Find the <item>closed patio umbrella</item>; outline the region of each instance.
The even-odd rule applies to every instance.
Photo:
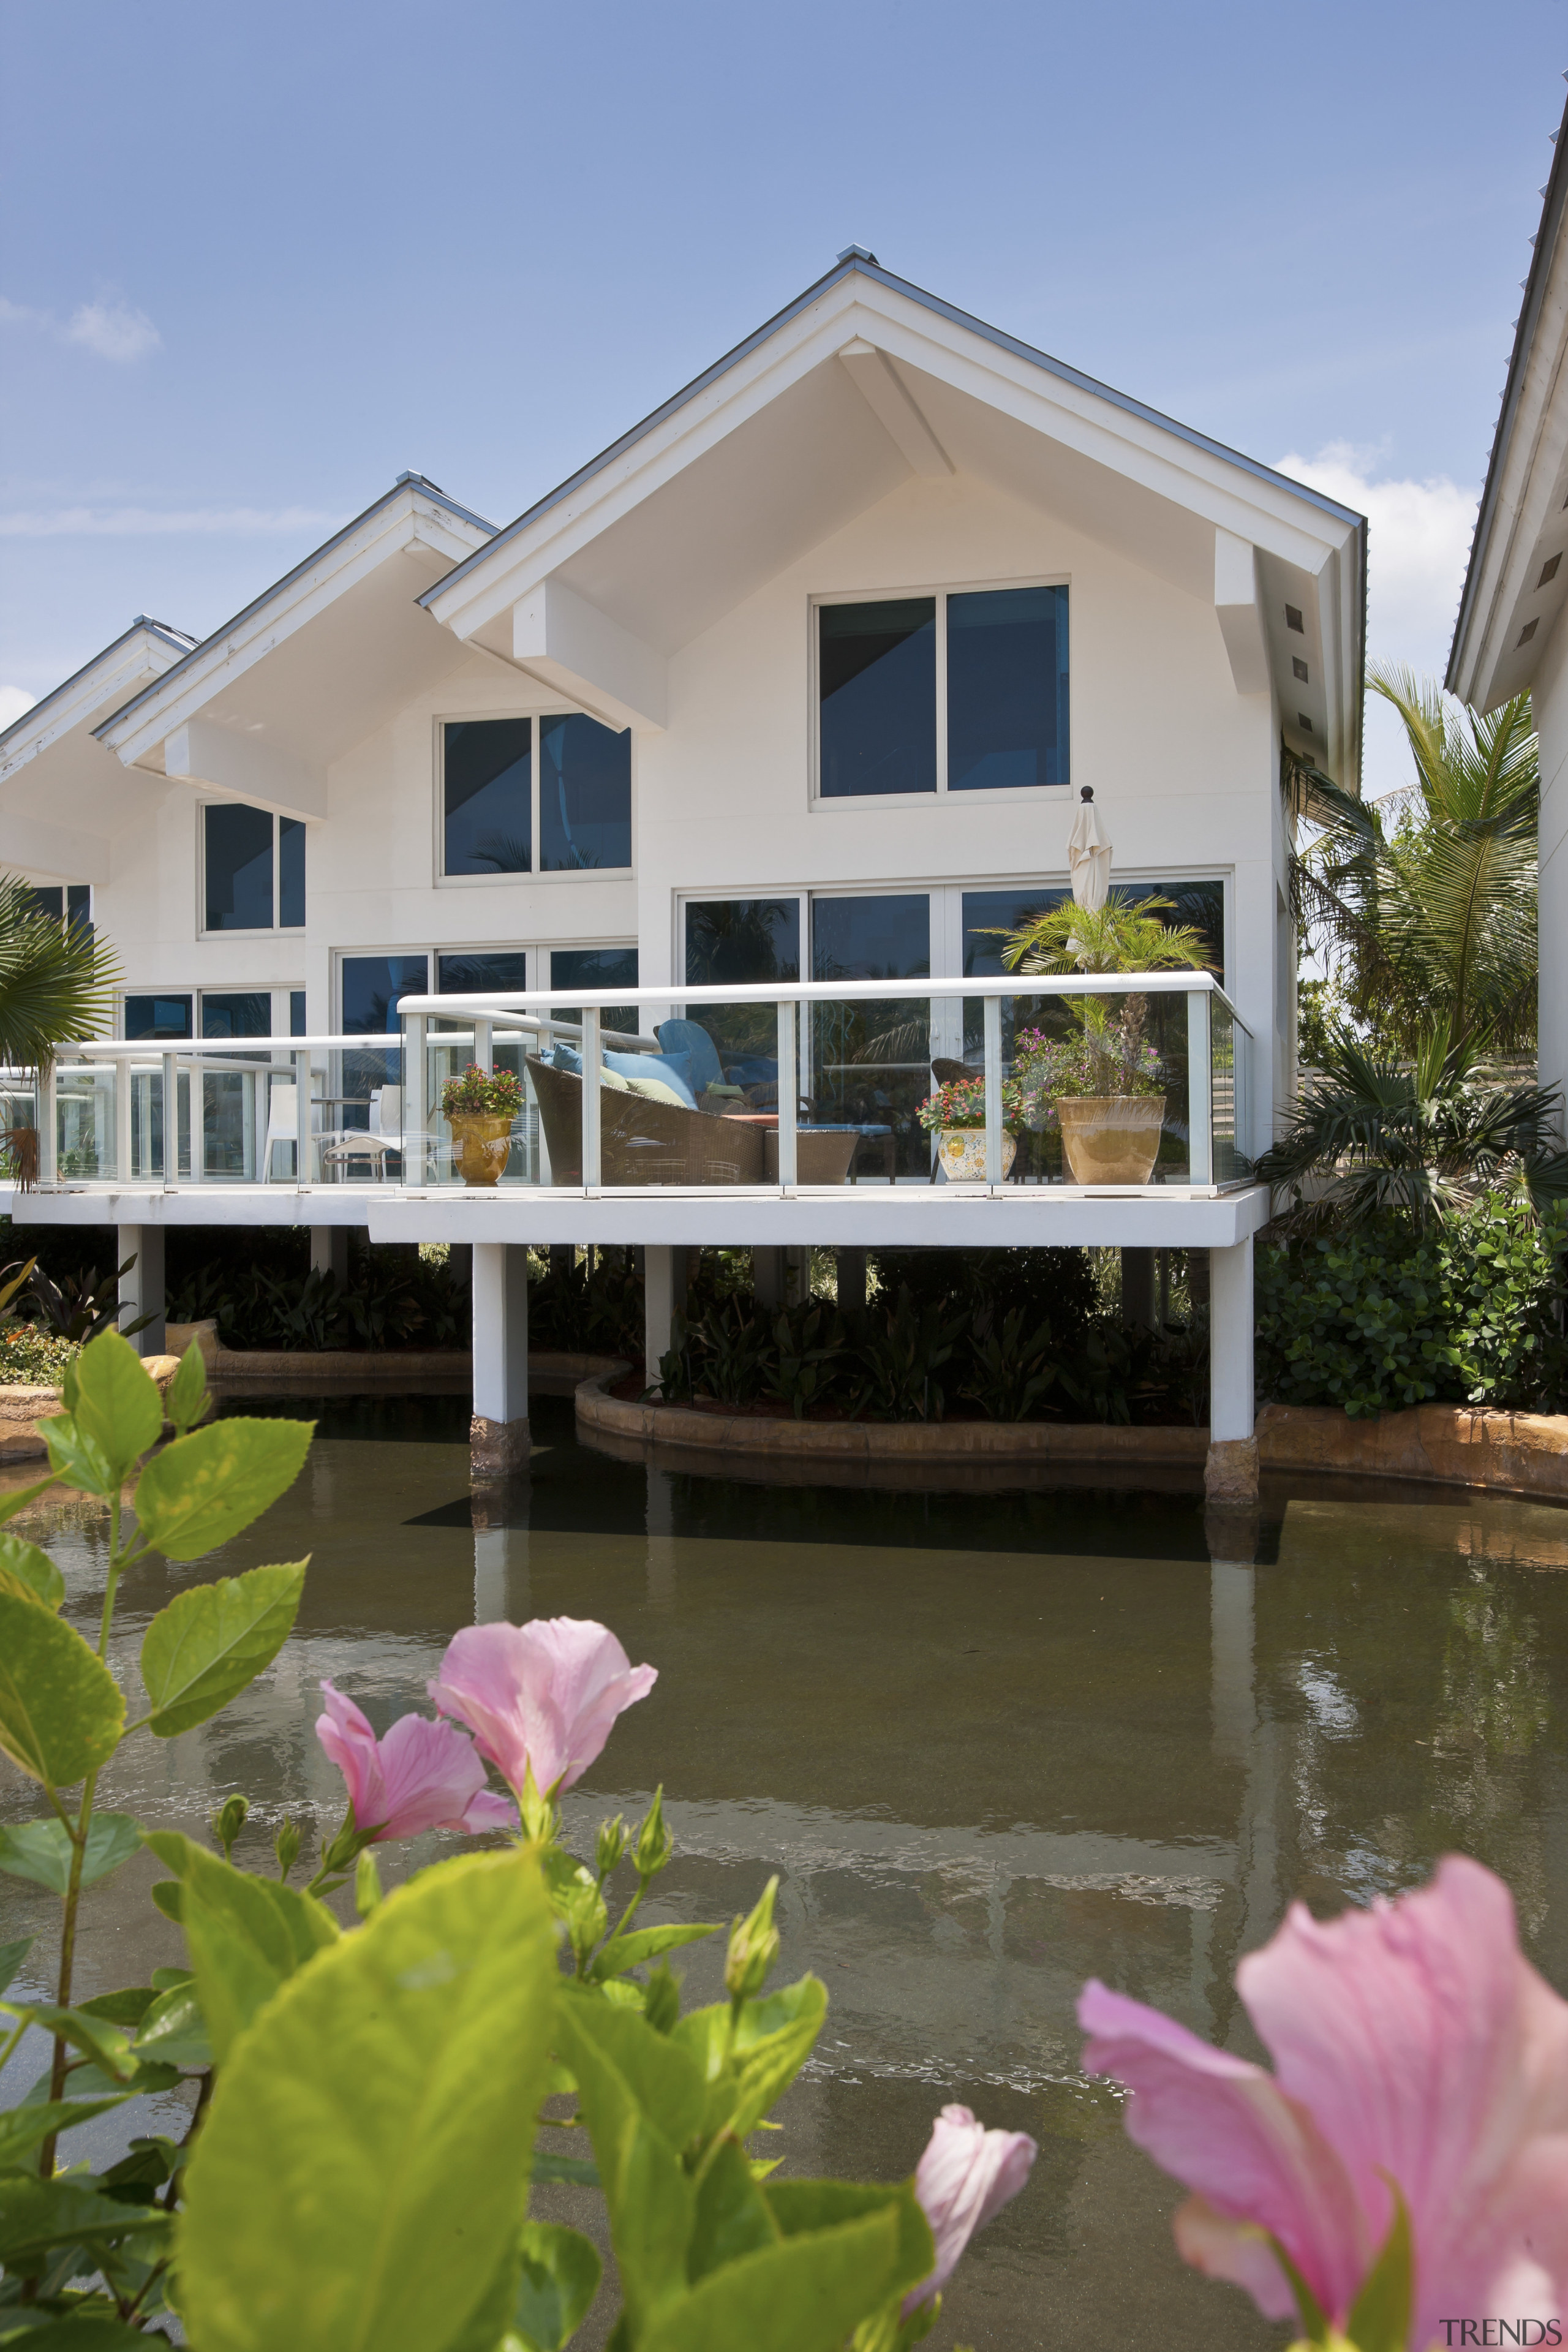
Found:
[[[1103,833],[1090,787],[1081,787],[1079,803],[1069,835],[1068,852],[1072,894],[1075,903],[1089,911],[1097,911],[1107,903],[1113,845]]]

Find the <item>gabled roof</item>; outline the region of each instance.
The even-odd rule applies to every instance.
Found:
[[[184,657],[197,644],[193,635],[140,614],[121,635],[33,705],[0,733],[0,779],[24,760],[32,757],[62,730],[79,723],[83,715],[114,696],[126,679],[172,666]]]
[[[911,478],[965,475],[1108,544],[1215,606],[1241,691],[1277,690],[1288,740],[1353,789],[1358,782],[1364,627],[1365,521],[1352,509],[961,310],[851,248],[813,286],[426,590],[421,603],[450,631],[569,694],[615,724],[664,725],[667,660],[780,571]]]

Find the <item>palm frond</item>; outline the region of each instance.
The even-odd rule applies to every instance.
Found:
[[[38,912],[32,887],[17,877],[0,876],[0,1056],[8,1066],[47,1070],[58,1046],[107,1034],[111,1027],[119,965],[108,944],[86,926]]]

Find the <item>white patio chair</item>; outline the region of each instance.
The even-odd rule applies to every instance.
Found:
[[[366,1130],[340,1130],[323,1143],[319,1155],[324,1178],[330,1169],[337,1181],[343,1181],[353,1160],[368,1160],[373,1165],[374,1181],[385,1182],[387,1156],[393,1152],[402,1153],[403,1142],[401,1120],[402,1087],[389,1086],[371,1091]]]
[[[275,1147],[280,1143],[298,1150],[298,1087],[294,1084],[270,1086],[268,1096],[268,1121],[262,1162],[262,1182],[273,1181],[273,1155]]]

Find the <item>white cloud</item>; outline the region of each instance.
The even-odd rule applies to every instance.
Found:
[[[162,338],[147,314],[122,302],[100,302],[80,305],[63,331],[65,341],[80,344],[114,362],[130,362],[162,346]]]
[[[1278,460],[1279,470],[1364,513],[1368,520],[1368,656],[1373,660],[1405,666],[1438,680],[1445,672],[1480,493],[1443,475],[1423,478],[1379,477],[1377,453],[1334,441],[1309,458],[1294,452]],[[1401,727],[1393,710],[1379,697],[1368,696],[1363,791],[1370,797],[1410,782],[1411,762]]]
[[[145,313],[119,299],[107,298],[79,306],[64,326],[50,313],[0,298],[0,324],[41,331],[56,341],[81,346],[115,363],[132,362],[162,347],[161,334]]]
[[[36,698],[18,687],[0,684],[0,732],[9,728],[35,705]]]
[[[142,507],[94,507],[81,505],[58,509],[0,512],[0,538],[49,538],[62,536],[117,537],[229,534],[246,536],[287,535],[335,529],[346,519],[342,515],[297,507],[266,510],[245,507],[163,510]]]

